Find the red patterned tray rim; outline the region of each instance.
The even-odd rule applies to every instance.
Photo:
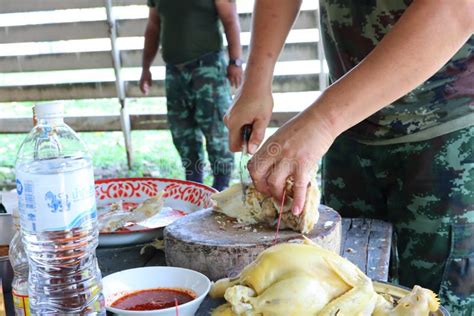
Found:
[[[152,180],[156,181],[172,183],[176,183],[196,186],[212,193],[216,193],[219,192],[215,189],[209,186],[196,182],[187,180],[177,179],[164,178],[148,177],[132,177],[130,178],[120,178],[100,179],[96,180],[95,183],[97,185],[111,183],[115,182],[138,181],[147,181]]]
[[[202,189],[210,193],[217,193],[218,191],[211,187],[197,182],[186,180],[166,178],[148,177],[131,177],[127,178],[115,178],[101,179],[95,180],[96,187],[104,184],[124,182],[154,181],[165,183],[173,183],[192,186]],[[115,235],[126,234],[143,233],[153,231],[164,227],[153,227],[151,228],[146,228],[138,230],[127,230],[112,232],[100,232],[101,235]]]

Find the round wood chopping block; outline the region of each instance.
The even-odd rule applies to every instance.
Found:
[[[272,246],[274,242],[276,229],[265,227],[261,225],[243,225],[238,223],[233,219],[221,214],[213,212],[212,209],[206,209],[185,216],[165,228],[164,235],[166,261],[168,265],[186,268],[201,272],[212,280],[235,276],[246,266],[254,260],[260,252]],[[332,250],[339,254],[341,245],[341,217],[335,210],[321,204],[319,208],[320,217],[312,232],[306,236],[322,247]],[[278,242],[302,242],[302,234],[289,230],[280,230]]]

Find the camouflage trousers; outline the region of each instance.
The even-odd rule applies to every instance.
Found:
[[[442,303],[454,316],[461,315],[474,316],[474,126],[426,141],[380,146],[365,145],[354,141],[343,135],[337,139],[323,160],[322,167],[323,189],[323,203],[337,210],[345,217],[363,217],[381,219],[393,223],[397,245],[392,251],[391,271],[395,271],[400,284],[410,287],[417,284],[438,292]]]
[[[167,65],[165,82],[167,99],[167,115],[174,143],[179,153],[186,172],[186,179],[197,181],[202,181],[202,170],[205,163],[205,154],[203,149],[204,137],[206,141],[206,148],[214,177],[220,177],[229,178],[233,168],[234,156],[228,149],[228,133],[223,121],[223,117],[231,103],[230,85],[226,77],[226,62],[224,53],[220,51],[207,54],[196,60],[182,65]]]

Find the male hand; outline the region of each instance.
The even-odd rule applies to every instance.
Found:
[[[149,69],[143,69],[142,72],[139,84],[141,92],[145,95],[148,95],[149,93],[150,88],[152,84],[152,75]]]
[[[241,131],[243,126],[248,124],[252,125],[252,132],[248,144],[248,153],[254,154],[264,138],[266,129],[271,118],[273,106],[273,100],[271,90],[265,91],[256,89],[255,91],[243,87],[238,91],[233,104],[224,117],[224,121],[229,130],[229,147],[231,151],[236,152],[241,151],[242,147],[242,140]]]
[[[235,65],[228,65],[227,68],[227,77],[230,82],[231,86],[232,86],[237,89],[238,88],[239,88],[242,82],[243,72],[242,67],[239,67]]]
[[[257,190],[272,196],[279,202],[282,198],[286,179],[290,177],[294,179],[294,191],[292,211],[295,215],[299,215],[303,209],[306,197],[307,186],[313,176],[318,162],[329,148],[334,139],[328,122],[310,110],[306,110],[285,124],[273,135],[267,140],[252,158],[248,165],[249,171]]]

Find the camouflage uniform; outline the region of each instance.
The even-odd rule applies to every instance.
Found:
[[[389,145],[374,146],[362,144],[344,135],[338,138],[324,158],[322,171],[323,181],[323,203],[332,207],[346,217],[362,217],[382,219],[393,223],[398,238],[398,253],[393,257],[398,257],[398,262],[391,263],[398,266],[398,279],[401,284],[411,287],[416,284],[438,291],[441,285],[440,295],[444,306],[449,307],[453,315],[473,315],[474,309],[474,135],[474,127],[470,127],[427,141]]]
[[[474,81],[474,36],[472,36],[447,64],[428,80],[406,95],[349,130],[337,139],[323,160],[323,202],[339,211],[343,216],[379,218],[394,223],[397,245],[393,252],[393,266],[398,275],[394,275],[402,285],[411,286],[418,284],[439,292],[443,305],[454,315],[474,315],[474,100],[473,87]],[[320,0],[322,35],[331,81],[337,80],[365,58],[397,21],[411,2],[406,0],[376,1]]]
[[[233,155],[228,149],[228,133],[223,122],[223,117],[229,106],[231,101],[230,87],[226,77],[226,62],[224,53],[220,51],[207,54],[194,61],[180,65],[167,65],[165,82],[167,99],[167,110],[170,127],[172,133],[173,141],[181,156],[187,179],[197,181],[202,181],[202,170],[205,159],[203,148],[203,134],[205,137],[208,156],[215,179],[220,178],[229,178],[233,167]]]
[[[181,157],[186,174],[186,179],[199,182],[203,182],[203,168],[205,164],[205,156],[203,148],[203,136],[205,137],[208,156],[214,176],[213,187],[220,190],[228,186],[233,165],[233,155],[228,149],[228,133],[223,122],[223,117],[231,101],[230,85],[226,77],[227,63],[223,49],[222,27],[214,0],[147,0],[148,7],[156,9],[160,19],[160,29],[159,38],[161,46],[160,50],[166,66],[166,76],[165,80],[167,101],[168,119],[174,143]]]

